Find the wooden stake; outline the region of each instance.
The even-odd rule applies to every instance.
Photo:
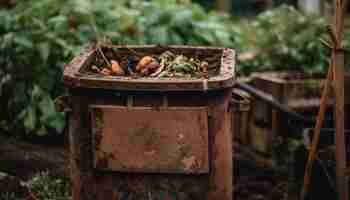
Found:
[[[344,26],[344,13],[347,2],[346,0],[335,0],[335,9],[336,11],[334,19],[336,37],[335,46],[332,51],[332,57],[334,60],[334,83],[335,106],[334,110],[335,116],[335,124],[336,136],[335,140],[336,148],[336,177],[338,196],[340,200],[348,200],[348,183],[345,178],[346,160],[346,151],[344,129],[344,95],[344,52],[342,49],[342,45]]]
[[[334,94],[336,103],[334,108],[335,118],[335,124],[336,134],[335,138],[336,150],[336,169],[337,187],[338,195],[340,200],[348,200],[348,183],[345,179],[346,167],[346,155],[344,129],[344,52],[342,49],[342,43],[344,27],[344,15],[347,4],[347,0],[334,0],[335,13],[334,20],[334,26],[329,33],[333,43],[331,59],[331,66],[329,70],[325,87],[322,95],[321,104],[318,116],[312,143],[305,172],[304,181],[304,186],[301,195],[301,199],[304,199],[308,191],[313,163],[317,149],[317,145],[319,141],[320,130],[323,122],[326,108],[326,103],[328,96],[330,87],[330,83],[333,79]]]
[[[325,116],[325,114],[327,106],[328,97],[330,93],[331,85],[331,83],[333,79],[333,69],[332,60],[328,71],[328,73],[327,78],[325,82],[323,91],[320,103],[320,106],[317,119],[312,141],[305,170],[304,181],[304,183],[301,195],[301,200],[305,199],[307,193],[308,193],[312,171],[313,162],[314,162],[316,156],[317,148],[318,142],[319,144],[320,133]]]
[[[335,138],[336,150],[336,174],[338,193],[340,200],[348,200],[348,183],[345,178],[346,160],[346,151],[344,129],[344,52],[341,50],[337,50],[339,51],[334,52],[334,60],[335,64],[334,71],[334,77],[335,81],[334,82],[335,106],[334,110],[335,116],[335,126],[336,134]]]

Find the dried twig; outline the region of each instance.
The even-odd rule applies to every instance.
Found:
[[[100,54],[108,66],[111,66],[111,64],[106,57],[103,52],[99,43],[97,45],[97,49]]]
[[[322,44],[326,47],[330,49],[335,48],[331,45],[333,44],[331,44],[326,40],[322,38],[320,40]]]

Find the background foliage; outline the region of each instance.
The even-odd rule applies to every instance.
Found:
[[[250,22],[247,33],[246,43],[242,45],[243,50],[251,51],[255,55],[253,58],[240,63],[242,72],[248,74],[254,71],[281,70],[286,70],[301,71],[309,73],[324,73],[328,60],[328,50],[322,45],[320,38],[326,39],[326,24],[325,19],[319,16],[307,16],[291,7],[285,6],[279,8],[267,11],[258,16],[254,21]]]
[[[198,5],[186,0],[156,0],[150,1],[130,0],[106,0],[102,1],[94,0],[42,0],[30,1],[19,1],[14,8],[0,10],[0,111],[0,130],[5,133],[15,135],[21,135],[25,133],[29,135],[44,135],[48,133],[61,133],[64,127],[65,118],[64,113],[56,112],[53,99],[64,93],[64,89],[61,78],[64,64],[68,63],[84,46],[92,42],[106,38],[117,44],[182,44],[223,46],[237,49],[241,52],[250,52],[250,58],[239,59],[238,73],[246,75],[254,71],[277,70],[299,70],[309,72],[323,72],[327,62],[327,51],[320,45],[319,38],[323,36],[325,23],[322,18],[314,16],[305,16],[292,8],[284,6],[263,13],[253,20],[235,20],[230,17],[213,12],[208,12]]]
[[[0,200],[26,200],[30,199],[47,200],[67,200],[71,199],[70,189],[70,185],[68,180],[60,178],[53,176],[48,172],[44,171],[36,174],[27,181],[21,181],[21,185],[18,189],[19,191],[8,192],[0,193]]]
[[[49,132],[62,132],[64,125],[64,114],[55,111],[53,99],[64,92],[61,78],[63,67],[79,50],[84,45],[105,37],[109,38],[113,43],[132,44],[156,43],[163,44],[190,44],[217,45],[233,47],[235,34],[228,17],[205,12],[200,6],[186,2],[178,3],[174,0],[145,2],[133,1],[64,0],[60,1],[52,0],[20,1],[16,7],[10,10],[0,10],[0,67],[0,85],[1,107],[0,128],[10,134],[23,133],[43,135]]]

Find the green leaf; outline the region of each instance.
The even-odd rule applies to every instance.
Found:
[[[43,64],[47,64],[48,59],[50,54],[50,46],[48,42],[43,42],[39,44],[38,47],[39,52],[42,59]]]
[[[35,101],[39,100],[40,96],[41,98],[42,92],[42,91],[38,85],[34,85],[33,88],[33,89],[31,93],[31,97],[33,101]]]
[[[54,103],[50,96],[46,95],[47,96],[44,96],[38,104],[38,108],[40,109],[42,115],[40,119],[40,121],[44,123],[51,117],[56,114],[55,107]]]
[[[58,134],[59,133],[62,133],[63,129],[64,131],[65,123],[65,114],[61,112],[57,112],[56,114],[51,116],[48,120],[47,122],[47,126],[56,130]]]
[[[36,113],[35,109],[31,106],[29,106],[26,111],[26,114],[24,120],[24,127],[25,127],[27,132],[30,132],[34,130],[36,126]]]
[[[19,45],[20,45],[27,48],[32,48],[34,46],[32,41],[25,37],[26,36],[17,35],[17,36],[13,38],[16,44],[17,43]]]

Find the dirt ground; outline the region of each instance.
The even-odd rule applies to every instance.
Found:
[[[241,151],[239,144],[234,151],[234,200],[275,200],[290,199],[290,193],[288,198],[288,177],[279,175],[279,174],[269,167],[265,167],[261,166],[243,151]],[[28,196],[28,192],[25,188],[20,185],[20,181],[25,181],[29,177],[21,175],[20,171],[16,170],[16,173],[10,173],[10,175],[18,177],[0,177],[0,192],[7,192],[22,193],[21,197],[22,196]]]

